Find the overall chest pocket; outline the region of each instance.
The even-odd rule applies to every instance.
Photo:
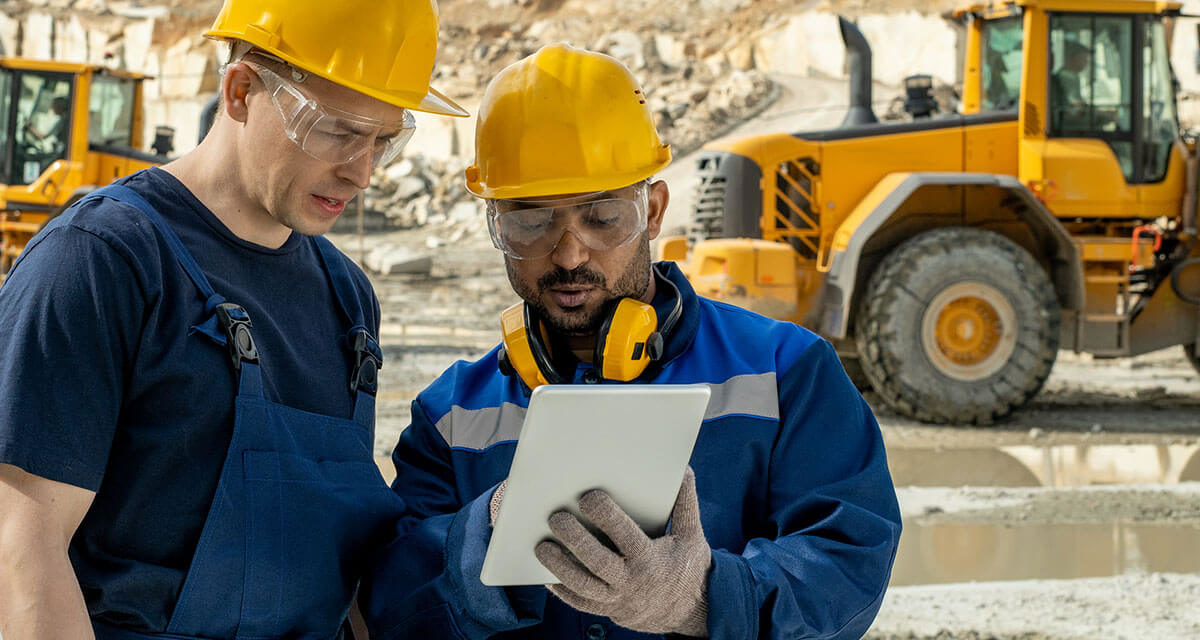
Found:
[[[246,492],[247,558],[239,637],[278,636],[282,628],[303,637],[333,637],[345,616],[365,563],[372,553],[388,541],[404,502],[389,489],[374,462],[317,460],[280,452],[247,450],[242,453]]]

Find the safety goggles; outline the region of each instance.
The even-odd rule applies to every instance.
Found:
[[[644,182],[635,187],[634,199],[613,197],[610,192],[596,200],[597,194],[554,200],[489,200],[487,206],[488,227],[495,247],[514,259],[535,259],[547,256],[555,250],[565,233],[572,232],[589,250],[606,251],[625,246],[647,229],[648,195]]]
[[[323,105],[307,96],[296,87],[266,67],[250,61],[242,60],[262,81],[281,117],[286,135],[306,153],[314,158],[335,164],[349,163],[369,152],[374,167],[386,165],[396,158],[415,131],[415,119],[407,109],[401,121],[385,121],[358,115]]]

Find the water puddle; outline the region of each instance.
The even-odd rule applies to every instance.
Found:
[[[892,448],[887,453],[895,486],[942,487],[978,486],[1009,487],[1073,487],[1104,484],[1180,483],[1200,481],[1200,445],[1098,445],[1012,446],[989,448]]]
[[[966,582],[1101,577],[1147,572],[1200,573],[1200,525],[1155,523],[1045,524],[1016,525],[1008,524],[943,524],[921,525],[906,522],[891,579],[892,586]]]

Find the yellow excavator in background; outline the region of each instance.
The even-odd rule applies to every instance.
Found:
[[[30,238],[51,218],[92,190],[141,169],[164,162],[172,146],[173,131],[168,127],[156,127],[155,153],[143,152],[143,86],[146,76],[94,65],[0,57],[0,246],[0,281]]]
[[[1049,375],[1059,348],[1106,357],[1133,356],[1179,344],[1200,371],[1200,247],[1197,243],[1197,140],[1181,131],[1176,115],[1175,81],[1168,57],[1172,18],[1180,14],[1180,3],[1148,0],[1015,0],[971,5],[953,13],[966,30],[961,113],[894,124],[876,124],[870,107],[870,48],[856,27],[841,21],[851,67],[851,111],[842,127],[828,131],[760,136],[705,147],[698,161],[700,184],[689,236],[666,239],[659,244],[660,258],[678,260],[698,293],[802,324],[833,341],[855,383],[873,388],[896,412],[930,422],[990,424],[1035,396]],[[917,77],[911,90],[929,86],[927,77]]]

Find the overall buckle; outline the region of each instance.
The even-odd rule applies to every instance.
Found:
[[[252,326],[250,319],[245,309],[236,304],[227,302],[217,305],[216,312],[220,328],[224,331],[227,341],[227,347],[235,370],[240,372],[242,361],[257,364],[259,361],[259,355],[250,330]]]
[[[352,333],[350,342],[354,357],[354,364],[351,372],[350,383],[350,389],[352,393],[361,390],[373,395],[377,392],[378,380],[378,371],[382,366],[382,360],[378,353],[378,347],[374,345],[369,333],[362,328]]]

